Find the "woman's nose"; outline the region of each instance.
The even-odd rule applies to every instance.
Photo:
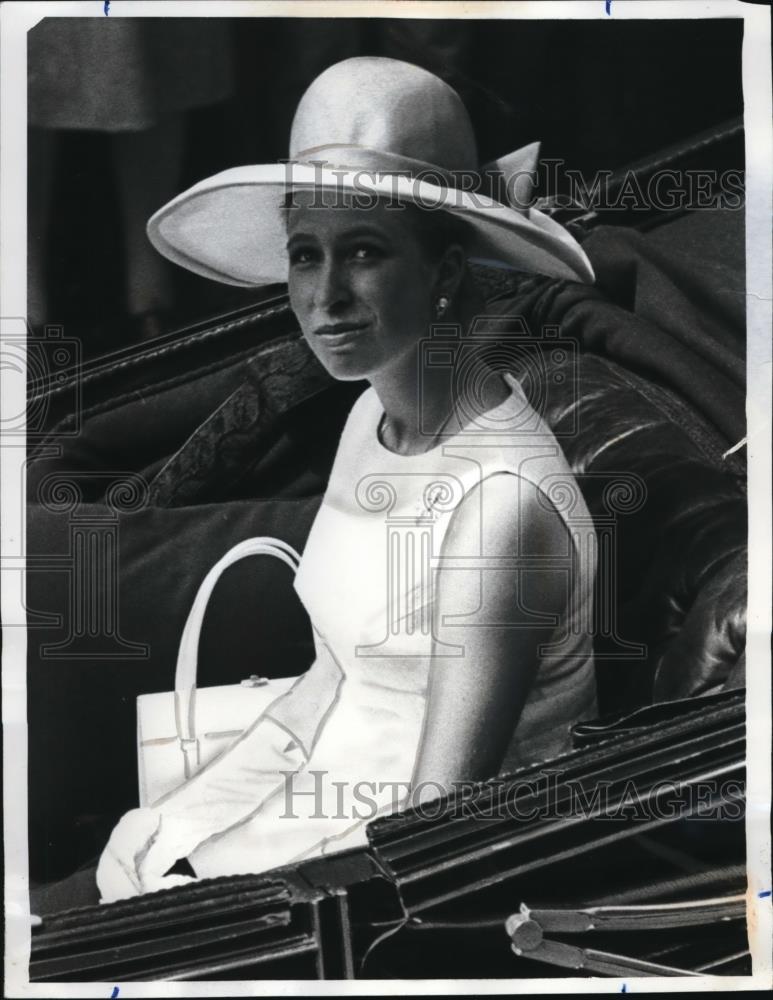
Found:
[[[348,303],[351,298],[351,291],[345,271],[336,261],[330,261],[323,264],[318,271],[318,278],[315,297],[317,307],[326,311],[334,310],[338,306]]]

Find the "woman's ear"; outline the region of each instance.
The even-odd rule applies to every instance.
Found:
[[[447,247],[438,265],[437,277],[435,285],[435,296],[444,296],[453,301],[459,290],[466,271],[466,255],[462,246],[456,242]]]

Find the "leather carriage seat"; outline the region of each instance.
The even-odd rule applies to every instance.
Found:
[[[600,709],[603,713],[631,710],[654,701],[707,694],[729,683],[742,687],[746,607],[746,502],[743,478],[723,463],[722,439],[699,415],[675,396],[608,359],[588,353],[547,367],[546,376],[552,383],[544,415],[560,441],[593,516],[602,545],[597,582],[594,640]]]
[[[594,287],[533,277],[489,298],[488,315],[524,321],[543,346],[541,368],[532,368],[525,382],[543,403],[543,413],[565,451],[599,531],[612,536],[614,553],[604,560],[597,579],[595,648],[601,712],[628,711],[651,702],[707,694],[725,686],[744,686],[747,577],[747,518],[745,452],[739,440],[745,433],[745,293],[743,213],[720,209],[667,218],[647,231],[600,226],[582,240],[597,273]],[[576,347],[576,356],[551,348],[556,333]]]

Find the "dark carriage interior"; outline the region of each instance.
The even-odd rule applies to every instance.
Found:
[[[579,729],[551,808],[573,781],[610,783],[619,806],[626,780],[634,781],[643,801],[609,822],[590,816],[554,831],[547,822],[419,823],[409,816],[373,823],[369,849],[273,873],[170,891],[155,924],[151,899],[62,913],[91,901],[84,895],[55,894],[33,943],[32,979],[516,977],[593,974],[585,953],[543,958],[514,953],[504,922],[523,902],[533,909],[669,903],[741,894],[746,890],[742,789],[747,547],[745,459],[745,347],[744,216],[728,176],[743,175],[741,27],[731,20],[670,22],[458,22],[256,19],[230,24],[234,82],[228,99],[187,113],[178,189],[236,163],[268,162],[284,155],[292,110],[308,82],[324,67],[356,53],[415,60],[456,86],[471,111],[483,160],[540,137],[542,163],[558,159],[587,179],[609,170],[613,205],[597,209],[568,201],[564,167],[557,185],[541,170],[536,198],[579,238],[598,275],[594,287],[476,267],[488,305],[482,335],[515,338],[514,369],[561,443],[602,538],[594,640],[602,721]],[[30,221],[30,254],[45,246],[47,313],[31,339],[44,355],[52,335],[74,342],[81,367],[29,385],[39,422],[29,440],[27,546],[30,873],[33,886],[78,885],[78,870],[97,856],[119,815],[137,804],[135,707],[138,694],[171,690],[178,638],[200,578],[224,550],[249,535],[278,535],[301,551],[322,495],[347,410],[363,385],[333,383],[304,348],[282,286],[251,290],[227,288],[167,265],[172,297],[149,325],[127,311],[122,236],[109,134],[61,130],[49,137],[54,185],[44,238]],[[200,645],[199,685],[234,683],[253,673],[289,677],[304,671],[312,652],[310,627],[281,567],[246,562],[229,569],[212,598]],[[749,970],[744,918],[644,932],[555,933],[560,943],[678,969],[739,973]],[[97,635],[68,627],[74,585],[67,555],[87,532],[113,540],[119,560],[113,625]],[[701,207],[643,208],[630,184],[669,169],[705,183]],[[681,813],[666,822],[657,809],[659,781],[696,790]],[[77,506],[61,502],[63,481],[76,482]],[[507,787],[518,788],[534,778],[522,773]],[[40,181],[30,158],[30,190]],[[697,806],[705,782],[714,790]]]

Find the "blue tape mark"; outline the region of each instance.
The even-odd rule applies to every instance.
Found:
[[[605,0],[605,11],[607,15],[611,15],[611,6],[612,0]]]
[[[115,1000],[119,995],[120,990],[118,986],[114,986],[111,995],[111,1000]],[[106,0],[106,7],[110,6],[109,5],[109,0]]]
[[[766,890],[758,892],[758,898],[766,898],[771,896],[772,892],[771,890]]]
[[[110,7],[110,0],[104,0],[104,5],[103,9],[104,11],[104,15],[107,16],[109,15]],[[113,995],[117,996],[117,994]]]
[[[623,984],[620,991],[622,993],[627,993],[627,985],[628,984],[624,983]],[[607,4],[608,6],[611,1],[612,0],[607,0]]]

